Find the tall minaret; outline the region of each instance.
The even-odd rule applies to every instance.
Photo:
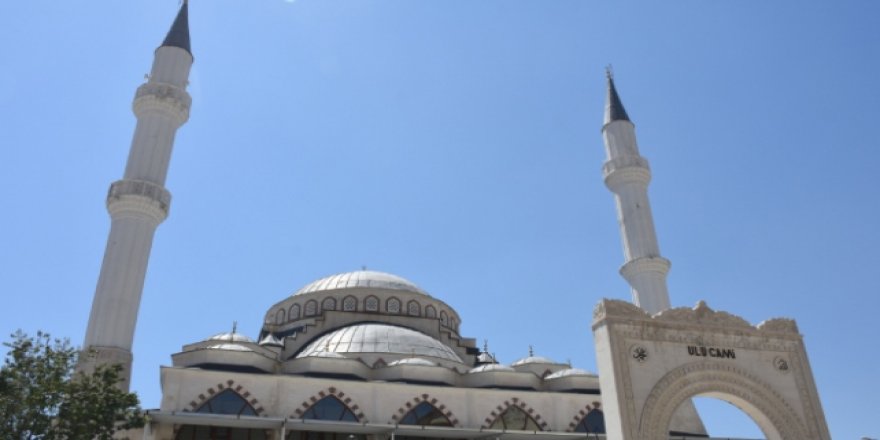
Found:
[[[627,114],[617,93],[610,70],[607,71],[607,97],[602,131],[607,155],[607,160],[603,167],[605,184],[615,195],[626,263],[620,269],[621,274],[631,286],[634,303],[651,314],[670,308],[666,279],[671,264],[660,253],[647,192],[647,188],[651,178],[649,164],[639,153],[634,127]]]
[[[661,256],[648,197],[647,190],[651,177],[649,164],[639,153],[634,126],[627,114],[618,95],[610,69],[607,72],[607,93],[604,122],[602,130],[606,150],[607,160],[603,167],[606,186],[614,193],[617,207],[626,263],[621,267],[620,272],[630,285],[634,303],[649,313],[654,314],[670,308],[670,303],[666,279],[671,263]],[[706,430],[691,400],[682,403],[674,413],[670,426],[671,431],[705,436]]]
[[[84,353],[79,366],[80,370],[89,371],[99,364],[121,364],[124,368],[124,390],[129,388],[134,332],[151,247],[156,228],[168,215],[172,195],[164,188],[175,134],[178,128],[188,120],[191,98],[186,90],[193,59],[190,49],[188,21],[188,3],[184,1],[170,30],[161,46],[156,49],[151,72],[146,83],[137,88],[133,104],[137,122],[123,178],[110,186],[106,203],[111,219],[111,226],[91,311],[83,347]]]

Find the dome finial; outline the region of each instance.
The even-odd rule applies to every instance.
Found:
[[[237,321],[233,321],[232,329],[232,333],[234,336],[237,332]]]
[[[534,356],[534,352],[533,347],[532,345],[529,345],[529,357],[530,357]]]
[[[488,353],[489,352],[488,345],[488,340],[486,339],[484,339],[484,343],[483,350],[484,353]]]

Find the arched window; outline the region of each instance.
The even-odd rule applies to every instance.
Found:
[[[448,326],[448,316],[445,311],[441,311],[440,314],[440,319],[441,325],[446,326]]]
[[[299,304],[294,304],[289,308],[288,315],[290,320],[294,320],[299,318],[300,317],[301,309]]]
[[[267,433],[263,430],[239,428],[232,428],[209,426],[202,426],[184,425],[179,430],[176,437],[177,440],[267,440]],[[256,410],[243,398],[233,390],[225,389],[203,404],[194,412],[243,416],[257,416]]]
[[[426,317],[431,318],[436,318],[437,314],[436,310],[433,306],[429,305],[425,308],[425,311]]]
[[[434,426],[447,427],[452,427],[453,425],[449,419],[437,408],[428,402],[421,402],[401,418],[399,424],[404,425]]]
[[[390,313],[394,313],[395,314],[400,313],[401,309],[401,303],[399,299],[391,297],[387,300],[386,305],[386,311]]]
[[[408,314],[412,316],[420,316],[421,314],[421,309],[420,305],[417,301],[413,300],[412,300],[408,302],[407,307]]]
[[[365,310],[371,312],[377,312],[379,309],[379,300],[377,297],[373,296],[368,296],[365,300]]]
[[[528,431],[541,431],[541,429],[535,420],[521,408],[514,406],[510,406],[501,415],[500,414],[490,426],[491,429],[519,430]]]
[[[332,298],[325,298],[322,302],[322,310],[335,310],[336,308],[336,302],[335,298],[330,297]]]
[[[343,303],[343,311],[350,312],[357,311],[357,299],[353,296],[348,296],[344,298]]]
[[[342,402],[336,396],[327,396],[317,402],[313,405],[302,415],[302,419],[345,421],[358,422],[357,416]]]
[[[286,318],[286,314],[285,310],[282,308],[278,310],[277,309],[275,318],[276,324],[282,324],[284,323]]]
[[[353,411],[335,396],[326,396],[314,404],[305,411],[301,417],[303,419],[318,420],[341,421],[358,423],[359,420]],[[290,440],[364,440],[364,435],[351,435],[347,433],[337,432],[290,431],[285,439]]]
[[[575,432],[596,433],[605,433],[604,415],[602,411],[597,409],[591,409],[581,420],[575,429]]]
[[[309,300],[305,305],[305,315],[308,316],[312,316],[316,315],[317,311],[317,302],[314,300]]]

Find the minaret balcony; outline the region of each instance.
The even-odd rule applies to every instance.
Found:
[[[605,183],[612,191],[621,185],[636,183],[642,184],[646,186],[650,182],[651,176],[650,167],[647,160],[639,156],[624,156],[614,158],[607,161],[603,166],[603,174]]]
[[[184,90],[171,84],[156,82],[147,82],[137,89],[133,105],[134,112],[139,118],[151,112],[159,112],[173,117],[178,125],[181,125],[188,120],[192,99],[190,95]]]
[[[151,182],[125,179],[114,182],[109,189],[106,203],[111,215],[123,212],[134,212],[143,214],[152,218],[157,224],[163,221],[169,213],[171,201],[171,194],[163,187]]]

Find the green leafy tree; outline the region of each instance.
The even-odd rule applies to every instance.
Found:
[[[118,365],[100,366],[92,373],[74,372],[79,351],[71,346],[68,340],[53,339],[50,335],[40,332],[33,338],[19,331],[11,336],[11,341],[3,344],[10,349],[0,370],[0,440],[110,440],[117,431],[141,427],[145,424],[137,396],[119,388],[122,367]]]

